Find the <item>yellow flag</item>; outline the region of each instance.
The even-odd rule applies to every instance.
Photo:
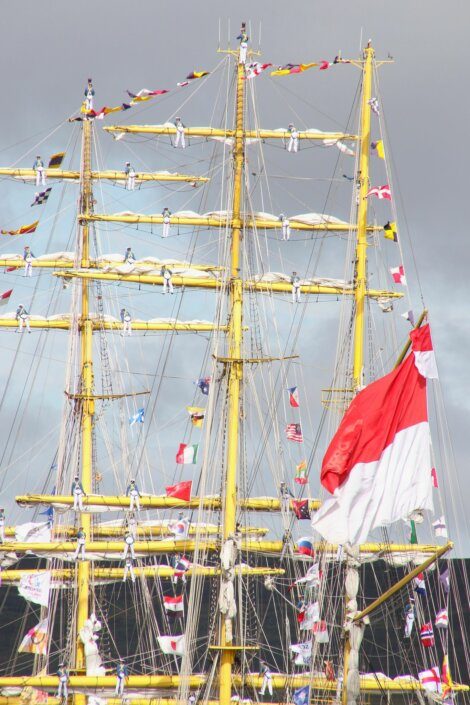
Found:
[[[295,64],[287,64],[283,66],[280,66],[275,70],[270,73],[271,76],[281,76],[300,73],[305,71],[312,67],[316,66],[319,64],[313,61],[312,63],[293,65]]]
[[[379,140],[371,144],[374,150],[375,150],[378,157],[382,159],[385,159],[385,154],[384,150],[383,141]]]
[[[197,427],[202,427],[205,415],[205,409],[203,408],[187,406],[186,408],[191,418],[192,424]]]
[[[384,230],[384,237],[393,241],[396,242],[398,241],[397,230],[397,226],[396,222],[390,222],[390,221],[385,224],[383,228]]]
[[[61,165],[65,156],[65,152],[58,152],[60,153],[55,153],[50,157],[48,167],[49,169],[53,169],[60,168]]]

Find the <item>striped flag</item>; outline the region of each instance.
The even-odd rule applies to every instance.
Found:
[[[432,523],[434,530],[436,538],[437,537],[447,538],[448,536],[446,524],[444,515]]]
[[[285,430],[286,432],[287,439],[292,441],[301,443],[303,442],[303,438],[302,434],[301,425],[297,423],[292,423],[287,425]]]
[[[1,234],[6,235],[13,235],[11,236],[17,235],[30,234],[35,232],[39,224],[39,220],[38,220],[28,225],[22,226],[15,230],[0,230]]]
[[[10,289],[1,294],[0,295],[0,306],[4,306],[8,305],[13,289]]]
[[[448,610],[444,608],[437,612],[435,619],[435,626],[438,628],[444,628],[444,629],[448,627]]]
[[[420,636],[421,642],[423,646],[428,648],[434,646],[434,642],[435,644],[432,622],[427,623],[423,624],[420,630]]]
[[[371,196],[375,196],[380,200],[392,200],[391,191],[389,184],[378,187],[372,187],[365,196],[367,197]]]
[[[421,596],[425,596],[426,594],[426,586],[424,578],[424,573],[420,572],[418,575],[414,580],[414,590],[417,594]]]
[[[182,443],[180,443],[176,456],[176,464],[197,464],[198,444],[189,445]]]
[[[295,386],[291,388],[288,388],[289,396],[289,402],[291,407],[298,408],[299,406],[299,399],[298,388]]]
[[[163,601],[164,607],[167,612],[176,613],[180,613],[178,612],[184,613],[184,605],[183,594],[178,596],[164,596]]]
[[[315,554],[314,547],[311,539],[307,537],[302,537],[297,542],[297,552],[302,555],[308,556],[313,558]]]

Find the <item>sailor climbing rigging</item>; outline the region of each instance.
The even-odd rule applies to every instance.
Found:
[[[133,566],[133,561],[132,557],[128,555],[125,559],[124,571],[123,578],[123,582],[126,582],[128,574],[130,573],[132,583],[136,582],[136,578]]]
[[[85,554],[86,534],[83,528],[84,527],[80,527],[78,531],[76,536],[77,542],[75,553],[73,558],[75,561],[79,560],[85,561]]]

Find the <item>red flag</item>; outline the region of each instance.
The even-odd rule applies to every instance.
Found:
[[[322,60],[320,63],[319,70],[325,70],[329,68],[332,65],[331,62],[325,61],[327,60]]]
[[[12,293],[14,289],[11,289],[6,291],[0,295],[0,306],[4,306],[8,304]]]
[[[427,410],[426,380],[417,368],[414,353],[411,353],[396,369],[359,392],[348,409],[324,457],[321,472],[321,484],[336,497],[325,502],[312,521],[312,525],[331,543],[361,543],[365,541],[370,530],[379,526],[386,526],[400,519],[407,519],[416,508],[432,510],[430,438]],[[412,350],[416,350],[429,334],[428,325],[413,331]]]
[[[309,502],[307,498],[303,500],[292,500],[291,504],[294,512],[297,518],[297,519],[301,520],[306,519],[310,519],[311,517],[309,509]]]
[[[166,493],[168,497],[173,497],[185,501],[190,501],[191,495],[192,481],[183,481],[171,486],[165,487]]]
[[[431,474],[433,486],[434,488],[438,488],[439,486],[438,481],[437,472],[435,468],[432,468],[431,470]]]
[[[434,634],[433,629],[432,622],[428,622],[423,625],[420,630],[420,636],[421,642],[424,647],[430,647],[434,646],[435,641],[434,640]]]
[[[390,272],[395,283],[397,283],[406,286],[407,284],[405,273],[403,265],[399,265],[398,267],[390,268]]]

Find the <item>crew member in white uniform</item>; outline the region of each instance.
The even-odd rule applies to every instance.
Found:
[[[237,39],[240,40],[239,59],[240,64],[246,64],[248,42],[249,38],[245,30],[245,24],[242,24],[240,35],[238,35]]]
[[[4,543],[5,539],[5,512],[3,508],[0,508],[0,543]]]
[[[168,293],[173,294],[174,292],[172,280],[172,270],[165,265],[161,268],[161,275],[163,278],[163,295]]]
[[[129,556],[126,556],[124,569],[123,582],[126,582],[128,574],[130,573],[132,583],[136,582],[136,578],[133,566],[133,561],[132,557],[128,555]]]
[[[134,548],[134,539],[131,533],[127,531],[125,537],[124,542],[125,544],[122,559],[123,560],[127,559],[129,552],[133,561],[136,558]]]
[[[129,312],[123,307],[120,312],[120,316],[122,324],[121,336],[127,335],[130,336],[132,335],[132,328],[131,324],[132,322],[132,318]]]
[[[281,221],[282,231],[282,240],[289,240],[290,236],[290,222],[288,218],[283,214],[280,214],[279,219]]]
[[[126,189],[129,190],[135,190],[135,183],[136,173],[134,169],[131,165],[130,162],[126,162],[125,169],[125,173],[127,176],[126,185]]]
[[[289,152],[298,152],[299,140],[298,132],[295,127],[291,122],[287,128],[290,135],[287,150]]]
[[[259,692],[260,695],[264,695],[266,688],[272,697],[273,693],[272,674],[270,670],[268,665],[262,660],[260,666],[260,671],[259,676],[263,675],[263,680],[261,688]]]
[[[46,186],[46,177],[44,163],[40,156],[41,155],[36,155],[36,160],[33,165],[33,169],[36,175],[36,185],[37,187],[41,185]]]
[[[32,277],[32,262],[35,257],[31,250],[29,246],[24,246],[23,259],[25,263],[24,272],[24,276]]]
[[[80,527],[77,533],[77,544],[74,556],[75,561],[79,559],[83,561],[85,560],[85,552],[86,534],[82,527]]]
[[[71,489],[71,493],[74,499],[73,507],[74,511],[84,511],[83,502],[83,498],[85,494],[83,486],[79,479],[78,474],[74,478]]]
[[[124,691],[125,680],[128,674],[128,670],[122,659],[120,659],[116,669],[117,681],[116,680],[115,695],[122,698]]]
[[[28,312],[25,307],[20,303],[16,311],[16,319],[18,322],[18,332],[22,332],[24,324],[30,334],[31,333],[30,326],[30,317]]]
[[[136,259],[131,247],[126,248],[125,259],[125,263],[132,265],[134,264]]]
[[[293,303],[300,303],[301,300],[300,295],[301,289],[300,278],[296,272],[292,272],[292,275],[290,281],[292,285],[292,299]]]
[[[130,502],[129,511],[133,512],[135,508],[138,511],[140,511],[140,500],[139,502],[141,496],[138,488],[134,479],[131,479],[125,495],[130,497]]]
[[[166,207],[162,210],[163,222],[162,237],[164,237],[165,238],[169,236],[170,232],[170,225],[171,211]]]
[[[85,107],[87,111],[93,110],[93,100],[95,93],[92,83],[92,79],[90,77],[88,80],[87,86],[84,92],[85,100]]]
[[[57,697],[66,701],[68,697],[68,687],[69,675],[64,663],[60,663],[57,673],[59,680],[58,688],[57,693]]]
[[[176,117],[175,120],[176,133],[175,144],[176,149],[181,143],[181,148],[185,149],[185,133],[184,131],[185,127],[182,122],[180,117]]]

